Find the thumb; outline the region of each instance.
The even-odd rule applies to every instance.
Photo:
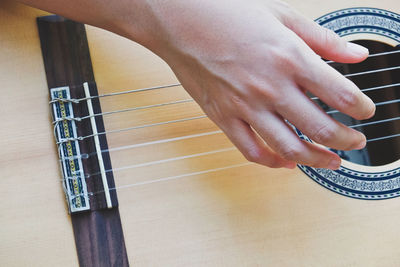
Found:
[[[291,12],[290,17],[286,16],[283,21],[284,25],[294,32],[316,53],[322,57],[322,58],[338,62],[347,63],[356,63],[364,60],[369,55],[368,49],[354,43],[348,42],[341,38],[333,31],[323,27],[311,20],[294,11],[295,12]]]

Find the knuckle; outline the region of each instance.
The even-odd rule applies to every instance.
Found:
[[[222,122],[226,120],[226,115],[221,108],[217,105],[213,105],[209,103],[210,104],[204,105],[203,104],[203,109],[209,118],[214,122],[219,125]]]
[[[270,155],[270,157],[267,157],[262,148],[253,148],[249,149],[243,153],[243,154],[248,161],[251,162],[259,164],[264,165],[271,168],[278,168],[282,167],[280,163],[278,162],[276,158]]]
[[[275,160],[271,160],[267,162],[263,165],[265,165],[271,168],[280,168],[283,166]]]
[[[279,101],[282,97],[282,92],[276,88],[278,87],[271,84],[269,85],[267,85],[262,88],[260,88],[262,96],[261,94],[261,96],[269,102],[267,103],[271,103],[272,104]]]
[[[310,166],[311,166],[315,168],[326,168],[328,166],[329,162],[330,161],[326,159],[321,157],[322,158],[316,159],[315,158],[315,162],[311,163],[310,162]]]
[[[241,97],[237,95],[232,95],[230,98],[230,102],[235,108],[242,109],[247,109],[247,104],[245,100]]]
[[[336,39],[336,34],[330,29],[323,27],[321,27],[323,36],[323,40],[327,43],[329,43],[334,40]]]
[[[254,148],[247,149],[243,154],[248,161],[256,163],[261,163],[262,161],[262,151],[259,149],[254,147]]]
[[[274,108],[278,111],[284,110],[288,108],[288,105],[291,105],[292,102],[291,101],[288,97],[276,97],[273,102],[274,106]]]
[[[324,45],[328,49],[337,49],[337,46],[342,45],[341,42],[342,44],[341,40],[335,32],[329,29],[322,27],[320,27],[322,36],[321,35],[321,39]]]
[[[359,139],[355,139],[351,141],[350,142],[343,150],[347,151],[352,150],[358,145],[359,145],[360,142]]]
[[[339,106],[343,109],[346,109],[351,108],[357,105],[358,103],[358,98],[357,93],[352,90],[347,90],[343,92],[339,94],[338,93],[338,98],[337,102]]]
[[[350,150],[354,149],[354,148],[359,146],[361,142],[366,141],[364,135],[352,129],[349,133],[348,143],[346,147],[342,150]]]
[[[251,149],[243,153],[243,154],[248,161],[266,166],[270,168],[279,168],[283,166],[273,157],[266,157],[266,156],[261,149]]]
[[[236,115],[240,117],[249,118],[253,117],[252,112],[252,108],[249,102],[248,98],[241,96],[237,95],[233,95],[229,97],[228,103],[226,103],[226,110],[229,110],[230,115]]]
[[[294,161],[299,161],[299,159],[301,156],[302,152],[300,148],[296,146],[292,145],[291,146],[283,145],[279,148],[279,149],[278,153],[282,156],[281,157],[287,160]]]
[[[232,101],[236,102],[233,105],[231,102],[232,98],[230,97],[229,98],[223,99],[223,101],[218,100],[220,99],[209,99],[205,103],[205,101],[201,103],[201,107],[208,117],[213,121],[218,124],[222,122],[226,121],[232,118],[233,113],[232,110],[234,105],[237,105],[240,100],[236,99]]]
[[[273,104],[279,102],[282,97],[281,96],[279,90],[274,89],[272,88],[264,87],[262,88],[260,87],[257,94],[260,98],[261,99],[265,100],[265,103],[269,105],[275,105]]]
[[[273,56],[278,67],[280,67],[285,70],[290,70],[294,72],[298,72],[296,71],[299,70],[299,62],[295,59],[298,59],[300,54],[298,49],[292,45],[291,44],[287,44],[278,51],[275,52]]]
[[[256,81],[248,79],[246,86],[245,84],[246,92],[249,94],[243,97],[245,99],[236,99],[232,100],[237,103],[239,108],[243,108],[243,102],[246,101],[247,103],[247,107],[250,107],[251,103],[255,103],[251,101],[263,99],[261,100],[267,101],[267,103],[273,103],[281,97],[281,95],[280,91],[276,89],[276,86],[268,81]]]
[[[320,127],[313,133],[311,138],[315,141],[322,144],[326,144],[330,142],[331,140],[335,139],[337,131],[333,127],[329,127],[327,124],[324,125]]]

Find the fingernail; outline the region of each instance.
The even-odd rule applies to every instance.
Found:
[[[339,159],[334,159],[330,161],[328,165],[328,169],[335,170],[339,169],[341,164],[341,160]]]
[[[369,54],[369,50],[366,48],[357,44],[351,42],[347,42],[347,49],[349,52],[355,56],[360,57],[364,57],[368,55]]]

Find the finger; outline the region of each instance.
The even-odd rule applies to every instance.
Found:
[[[321,109],[315,104],[302,92],[296,88],[282,88],[290,93],[285,94],[286,98],[276,102],[274,106],[276,110],[280,115],[288,120],[311,139],[318,143],[334,149],[343,150],[359,149],[365,146],[366,142],[365,136],[361,133],[355,130],[349,128],[331,118]]]
[[[274,168],[286,167],[287,168],[293,168],[297,165],[293,162],[282,158],[274,152],[270,150],[266,144],[259,138],[247,123],[238,119],[233,119],[229,122],[225,122],[220,127],[232,142],[240,151],[244,155],[247,160],[263,165]]]
[[[334,32],[321,26],[312,20],[305,17],[296,11],[292,10],[290,16],[284,16],[284,25],[289,28],[305,41],[306,44],[322,57],[330,60],[345,63],[355,63],[363,60],[369,55],[368,49],[354,43],[348,42],[341,38]]]
[[[320,98],[324,102],[331,107],[336,109],[358,120],[367,119],[373,116],[375,112],[375,105],[371,99],[363,93],[360,90],[353,82],[347,79],[334,69],[316,57],[309,56],[303,61],[304,67],[307,71],[296,73],[296,81],[300,87],[309,91]]]
[[[251,118],[251,125],[262,138],[266,141],[268,145],[282,157],[287,160],[294,161],[301,164],[318,168],[338,169],[340,167],[341,161],[338,155],[328,150],[310,143],[301,140],[289,126],[285,123],[281,117],[275,114],[264,112],[257,112],[256,115]]]

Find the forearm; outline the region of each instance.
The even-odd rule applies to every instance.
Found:
[[[155,21],[152,14],[151,8],[146,0],[120,0],[111,2],[107,0],[71,0],[67,1],[57,0],[18,0],[19,2],[53,13],[63,16],[70,19],[102,28],[126,37],[147,47],[152,45],[155,35],[156,28]]]

